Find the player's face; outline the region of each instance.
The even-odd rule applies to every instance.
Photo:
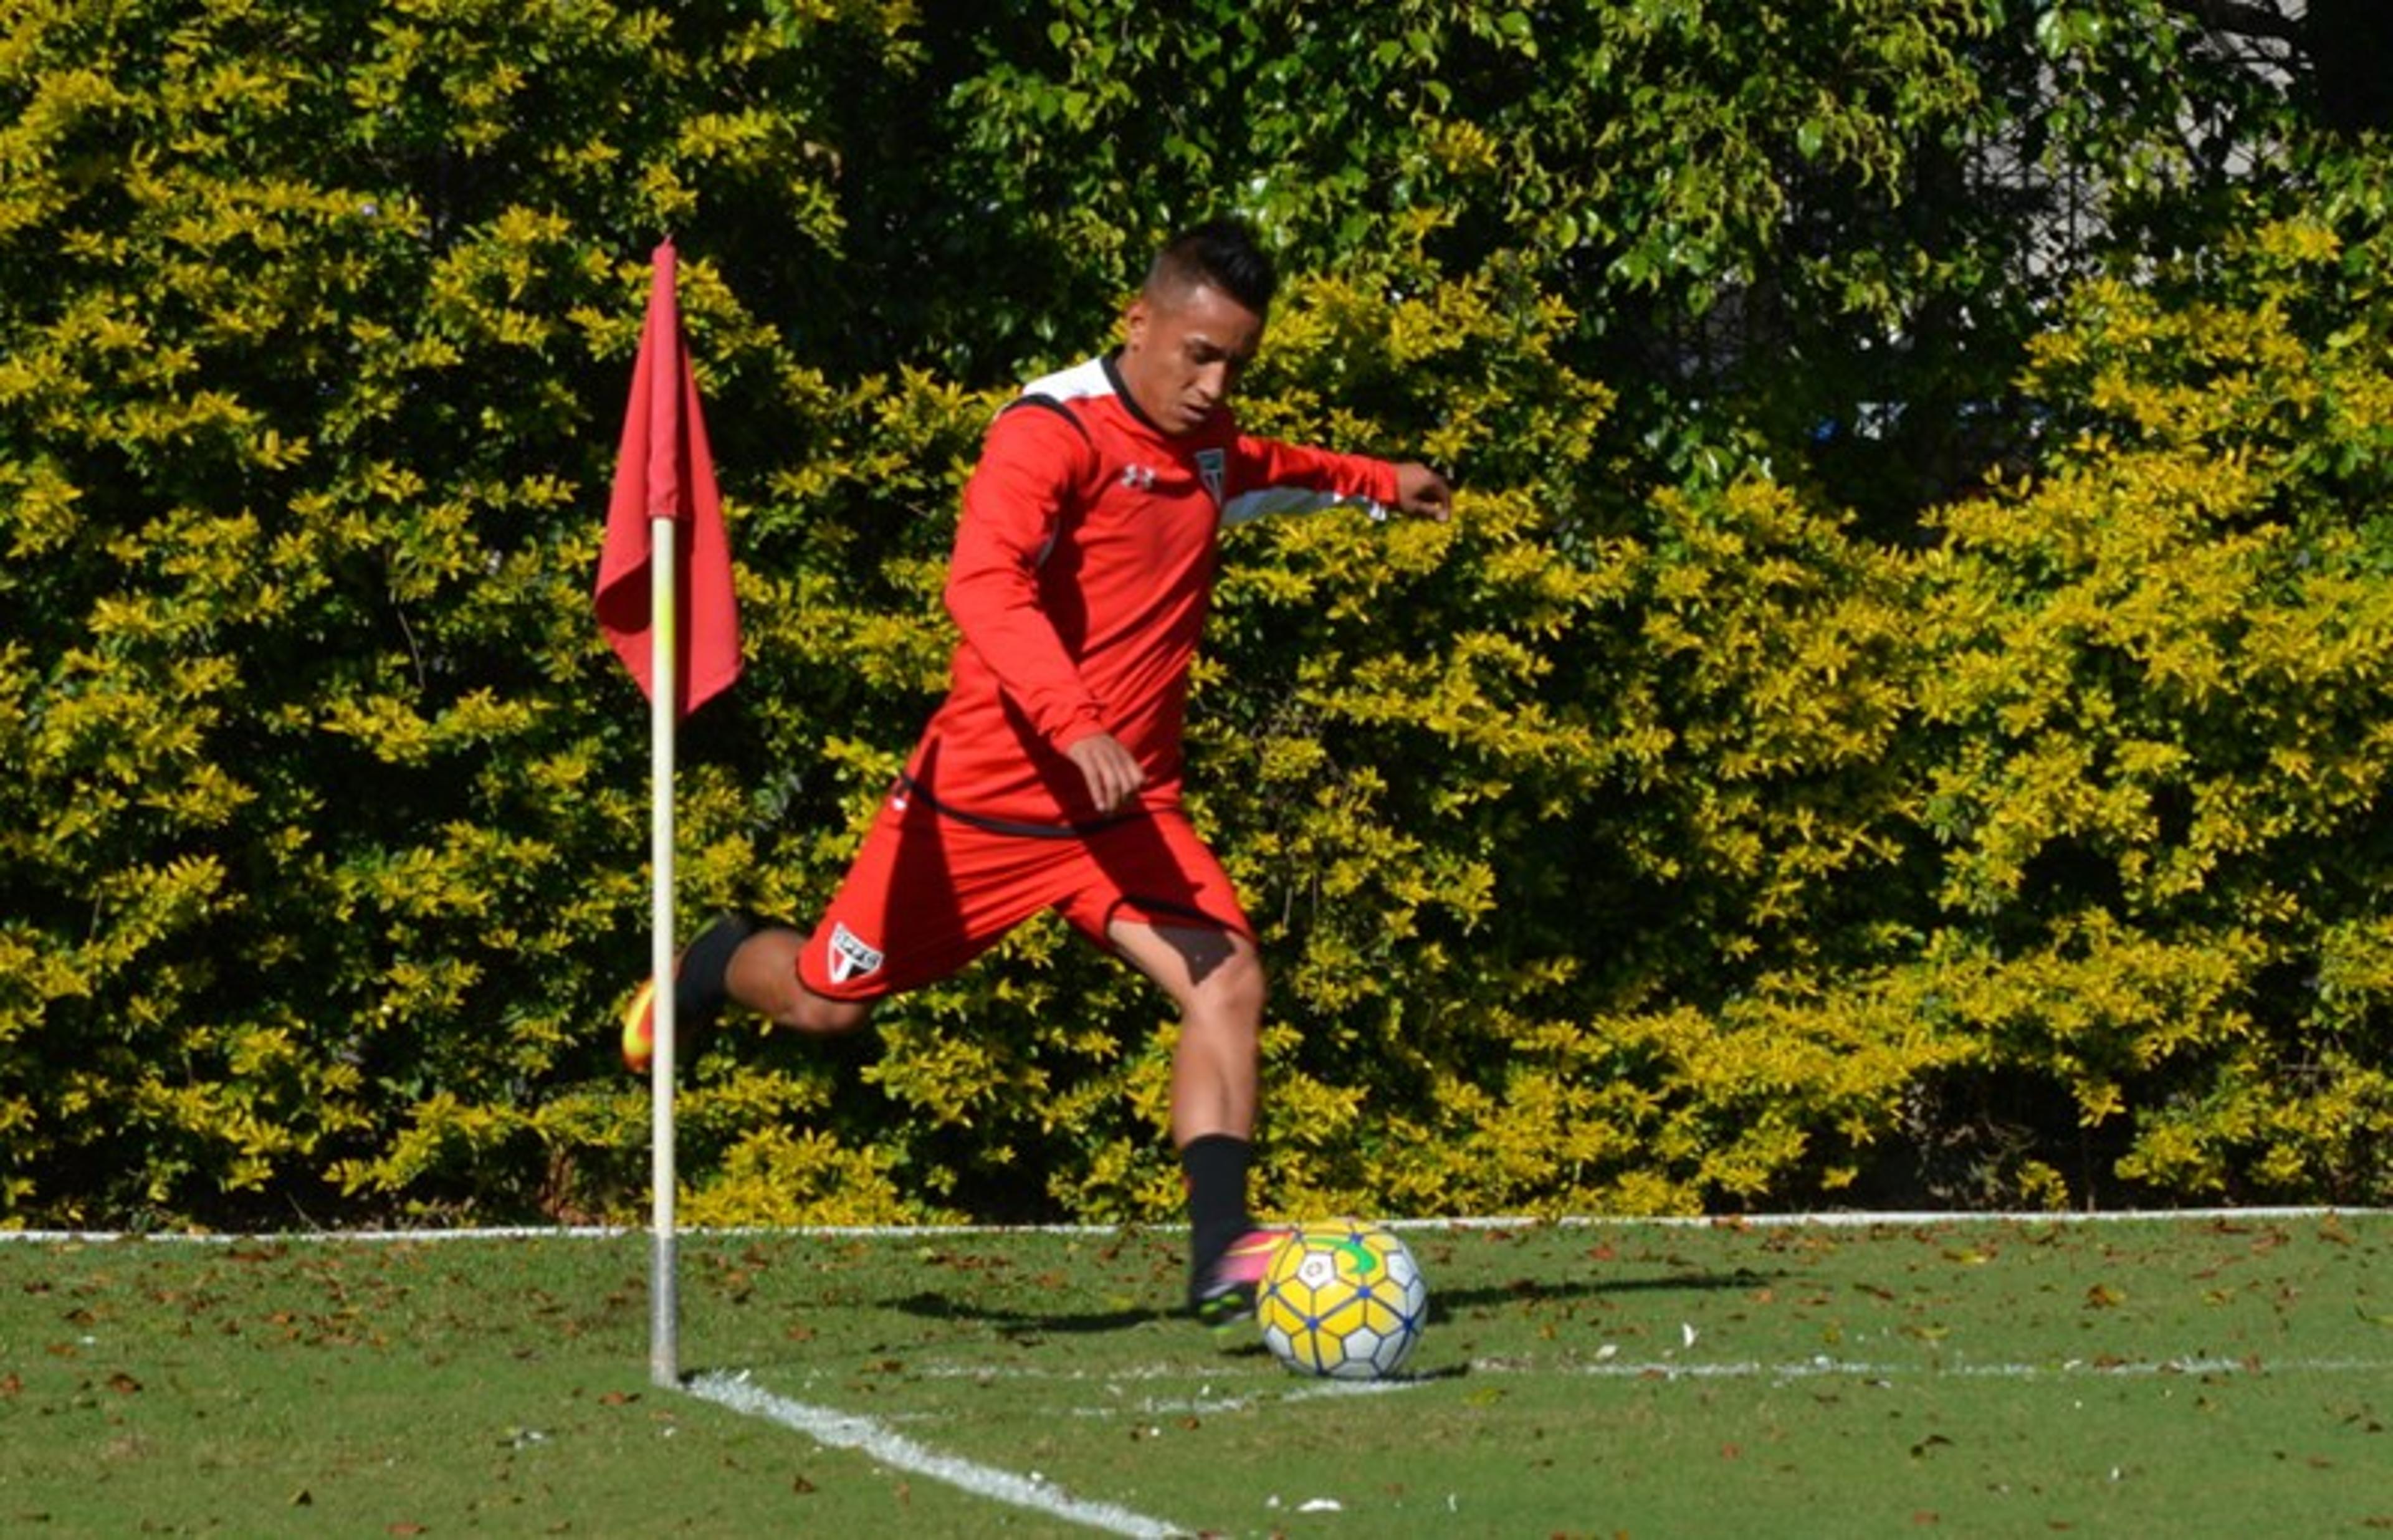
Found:
[[[1210,284],[1200,284],[1174,293],[1141,294],[1125,312],[1124,346],[1118,366],[1136,406],[1168,434],[1183,435],[1196,430],[1232,394],[1241,371],[1258,351],[1264,326],[1263,318]]]

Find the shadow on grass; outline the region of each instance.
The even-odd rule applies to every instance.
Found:
[[[1448,1321],[1458,1312],[1516,1305],[1532,1305],[1636,1294],[1695,1293],[1750,1289],[1782,1284],[1789,1274],[1741,1268],[1728,1272],[1678,1272],[1656,1277],[1550,1281],[1525,1278],[1490,1286],[1432,1290],[1429,1320],[1433,1324]],[[1133,1307],[1079,1312],[1051,1312],[983,1305],[964,1297],[922,1291],[887,1302],[887,1307],[922,1319],[974,1324],[1008,1336],[1092,1334],[1124,1331],[1182,1318],[1178,1312]]]
[[[969,1299],[921,1291],[908,1297],[887,1302],[887,1307],[924,1319],[973,1323],[1007,1335],[1029,1333],[1062,1335],[1121,1331],[1172,1318],[1170,1312],[1133,1307],[1082,1312],[1041,1312],[978,1305]]]
[[[1740,1268],[1729,1272],[1680,1272],[1646,1278],[1588,1278],[1557,1282],[1525,1277],[1497,1286],[1471,1288],[1432,1289],[1431,1322],[1447,1321],[1457,1312],[1527,1304],[1531,1305],[1645,1293],[1693,1293],[1751,1289],[1783,1283],[1788,1274]]]

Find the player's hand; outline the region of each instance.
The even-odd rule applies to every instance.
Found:
[[[1082,772],[1091,798],[1100,814],[1110,815],[1128,803],[1144,784],[1144,771],[1136,757],[1112,735],[1101,732],[1076,741],[1065,751]]]
[[[1448,483],[1437,471],[1418,463],[1404,463],[1396,466],[1398,508],[1408,515],[1432,518],[1443,523],[1451,516],[1452,493]]]

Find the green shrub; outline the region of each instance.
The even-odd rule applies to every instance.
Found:
[[[855,4],[807,20],[585,4],[105,5],[44,0],[13,9],[0,74],[0,246],[12,279],[0,301],[0,502],[7,505],[0,686],[7,747],[0,1011],[0,1186],[9,1216],[71,1222],[308,1218],[391,1206],[517,1208],[538,1200],[556,1121],[593,1063],[592,1027],[617,980],[593,976],[594,946],[618,940],[636,893],[640,790],[624,772],[643,731],[592,639],[586,595],[651,245],[661,231],[720,208],[795,260],[837,240],[823,156],[808,153],[808,103],[834,103],[843,61],[902,68],[892,11]],[[700,254],[684,295],[712,390],[793,418],[828,393]],[[731,416],[725,441],[752,442],[753,423]]]
[[[292,1224],[412,1216],[636,1220],[646,1213],[647,1093],[613,1063],[612,1011],[647,959],[647,715],[590,620],[589,582],[653,243],[671,231],[739,561],[748,672],[684,734],[679,902],[811,916],[942,686],[952,635],[936,602],[960,486],[1007,381],[1097,349],[1138,254],[1171,223],[1235,202],[1284,245],[1290,281],[1246,405],[1258,430],[1440,462],[1465,488],[1452,524],[1374,523],[1351,511],[1233,534],[1195,697],[1192,803],[1248,895],[1275,979],[1261,1197],[1282,1209],[1706,1211],[1831,1201],[2105,1202],[2117,1195],[2385,1199],[2386,841],[2389,401],[2383,157],[2308,154],[2293,117],[2269,118],[2243,208],[2177,142],[2190,81],[2218,84],[2159,0],[2132,26],[1959,4],[1726,9],[1618,3],[1575,13],[1210,5],[1125,32],[1118,6],[934,17],[895,0],[694,5],[23,0],[0,44],[0,1223]],[[699,1221],[1168,1216],[1181,1197],[1163,1132],[1173,1024],[1154,990],[1049,922],[964,974],[891,1005],[870,1037],[809,1048],[732,1025],[679,1100],[687,1211]],[[1956,171],[1969,146],[2044,135],[2117,185],[2122,245],[2202,254],[2088,285],[2047,317],[2025,184],[1988,202]],[[2005,475],[1913,527],[1917,497],[2000,450]],[[1856,450],[1853,407],[1905,403],[1912,424]],[[2273,99],[2240,77],[2211,104],[2231,129]],[[2017,338],[2043,333],[2013,399],[1997,400]]]
[[[1943,513],[1944,548],[1926,568],[1924,630],[1936,657],[1919,700],[1924,729],[1936,740],[1923,821],[1944,853],[1937,902],[1948,915],[1930,959],[1956,1024],[1982,1037],[1987,1061],[2059,1088],[2089,1130],[2123,1122],[2117,1174],[2138,1191],[2173,1196],[2381,1202],[2388,1192],[2387,1004],[2380,965],[2387,873],[2381,808],[2392,771],[2393,604],[2382,501],[2393,476],[2393,374],[2387,372],[2382,185],[2354,221],[2356,244],[2317,220],[2266,221],[2214,256],[2143,288],[2102,281],[2082,293],[2071,324],[2040,343],[2030,387],[2052,402],[2066,436],[2037,481]]]

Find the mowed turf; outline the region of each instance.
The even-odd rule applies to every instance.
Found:
[[[1183,1283],[1178,1235],[1166,1232],[688,1235],[681,1245],[681,1354],[695,1394],[649,1384],[645,1235],[0,1243],[0,1533],[38,1534],[1074,1533],[1361,1535],[2358,1534],[2393,1531],[2393,1220],[2373,1212],[2132,1220],[1432,1225],[1404,1229],[1432,1286],[1432,1325],[1404,1381],[1352,1388],[1291,1377],[1248,1338],[1225,1348],[1169,1311]]]

